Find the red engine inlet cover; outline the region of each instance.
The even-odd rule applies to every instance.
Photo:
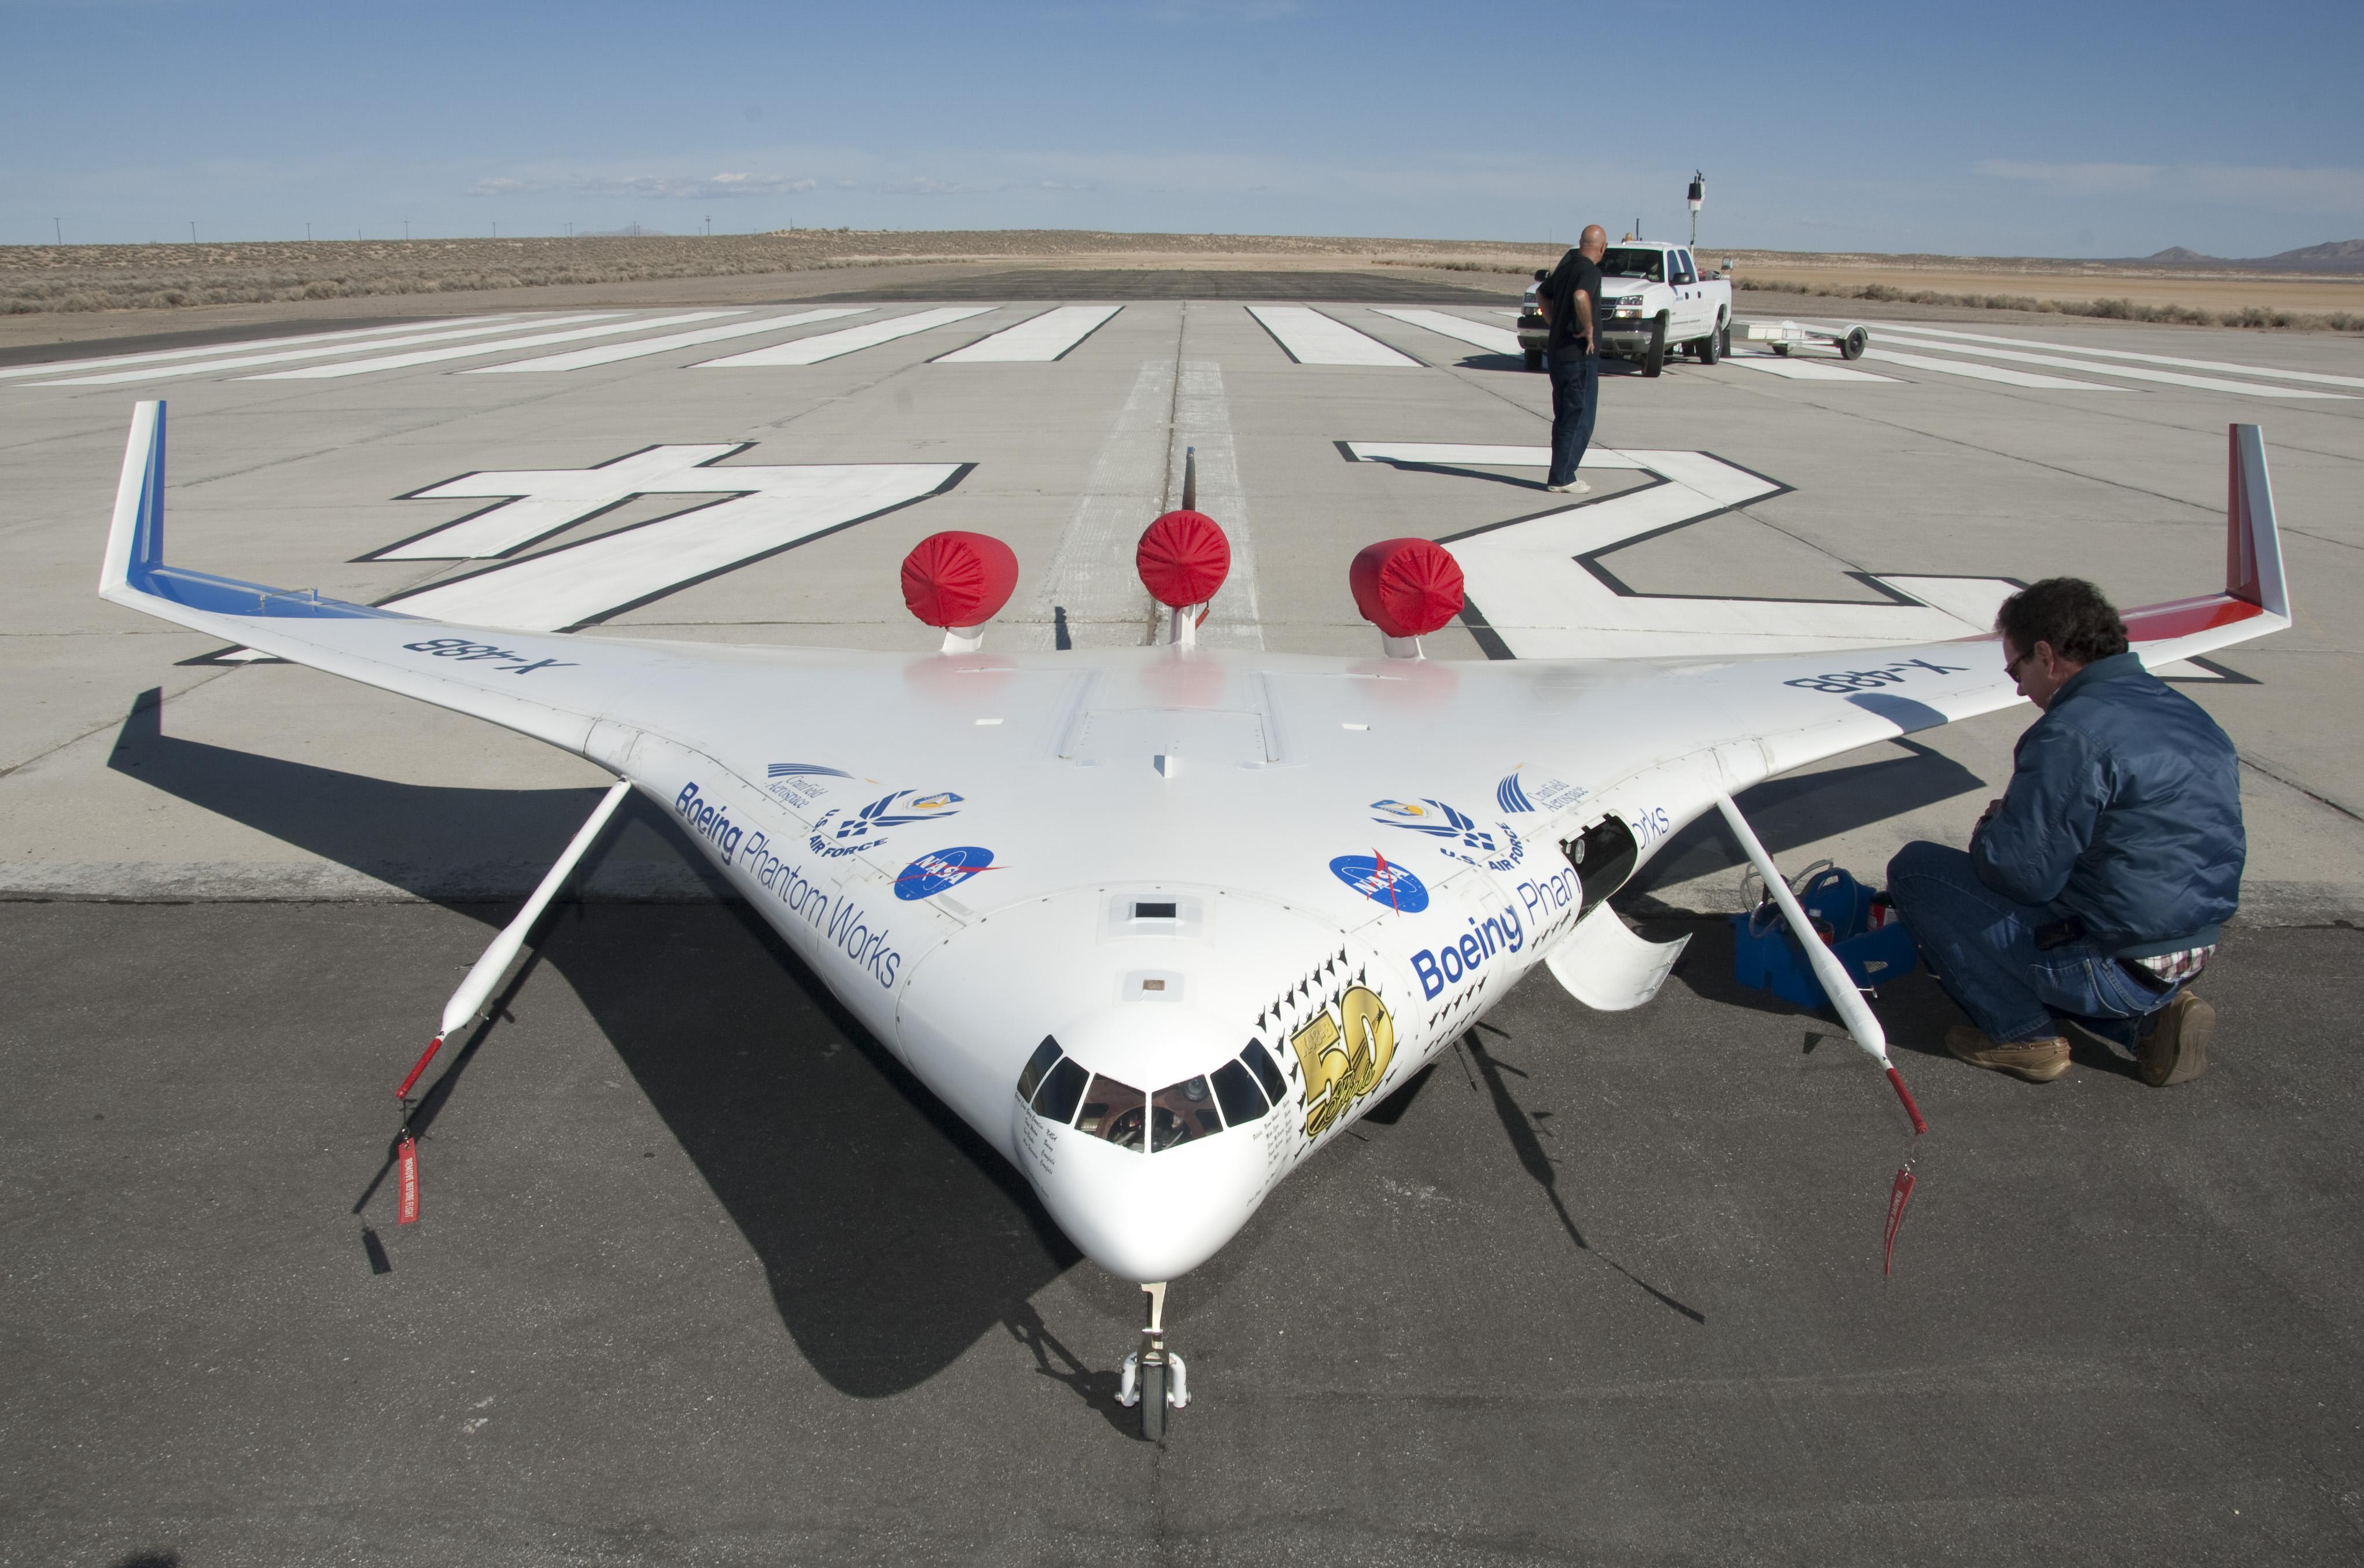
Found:
[[[938,628],[976,628],[991,619],[1009,601],[1018,578],[1018,562],[1011,549],[998,539],[975,532],[947,531],[930,535],[912,549],[902,563],[900,580],[907,608],[923,624]]]
[[[1436,631],[1460,613],[1465,602],[1463,573],[1449,550],[1427,539],[1405,538],[1377,542],[1365,548],[1355,557],[1350,569],[1350,585],[1359,612],[1390,638],[1412,638]]]
[[[1213,519],[1197,511],[1176,510],[1157,517],[1142,534],[1135,557],[1139,575],[1153,597],[1169,607],[1181,608],[1210,602],[1227,576],[1232,556],[1226,536]]]

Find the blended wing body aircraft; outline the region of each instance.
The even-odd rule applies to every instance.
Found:
[[[1779,886],[1730,797],[1768,776],[2018,700],[1992,638],[1837,654],[1474,662],[1427,661],[1404,639],[1366,659],[1230,651],[1196,646],[1180,611],[1167,644],[1109,651],[891,653],[600,639],[457,627],[165,564],[163,406],[137,409],[100,584],[105,598],[273,655],[495,722],[592,761],[661,806],[877,1039],[1025,1175],[1055,1221],[1092,1261],[1149,1291],[1149,1340],[1125,1369],[1153,1433],[1188,1396],[1163,1340],[1164,1287],[1224,1246],[1284,1177],[1455,1040],[1539,962],[1589,1006],[1630,1008],[1655,995],[1681,944],[1649,944],[1622,923],[1607,897],[1684,824],[1719,808]],[[2233,427],[2225,591],[2126,614],[2135,646],[2153,664],[2198,655],[2291,624],[2258,428]],[[1832,989],[1858,1042],[1885,1062],[1883,1040],[1851,985]]]

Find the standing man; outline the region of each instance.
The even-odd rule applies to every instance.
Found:
[[[1553,455],[1545,487],[1553,493],[1582,495],[1590,488],[1577,473],[1596,421],[1599,362],[1593,314],[1602,284],[1598,263],[1606,250],[1605,229],[1593,224],[1583,228],[1578,246],[1566,254],[1537,294],[1537,306],[1550,327],[1545,353],[1553,399]]]
[[[1968,852],[1924,841],[1907,844],[1889,864],[1890,893],[1942,984],[1977,1025],[1950,1029],[1945,1043],[1960,1061],[2041,1084],[2060,1076],[2071,1063],[2060,1020],[2135,1051],[2142,1081],[2158,1087],[2188,1081],[2202,1073],[2214,1010],[2185,988],[2216,950],[2221,925],[2234,914],[2246,855],[2236,751],[2225,734],[2198,706],[2149,673],[2128,647],[2124,622],[2093,584],[2076,578],[2042,580],[2004,601],[1997,618],[2005,671],[2043,714],[2017,742],[2012,783],[1975,826]]]

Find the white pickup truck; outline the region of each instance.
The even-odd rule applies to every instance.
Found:
[[[1667,242],[1633,240],[1608,247],[1600,264],[1603,278],[1601,297],[1595,305],[1600,352],[1641,360],[1645,375],[1657,376],[1668,350],[1679,347],[1710,364],[1728,350],[1732,308],[1731,284],[1717,272],[1701,273],[1688,247]],[[1540,271],[1527,291],[1517,329],[1528,370],[1541,369],[1549,328],[1537,308],[1536,295],[1548,272]]]

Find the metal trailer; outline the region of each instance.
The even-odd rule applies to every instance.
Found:
[[[1813,327],[1789,320],[1778,322],[1732,322],[1731,335],[1734,343],[1768,345],[1776,355],[1788,356],[1796,346],[1806,345],[1830,347],[1845,361],[1860,359],[1870,339],[1867,327],[1859,325],[1828,328]]]

